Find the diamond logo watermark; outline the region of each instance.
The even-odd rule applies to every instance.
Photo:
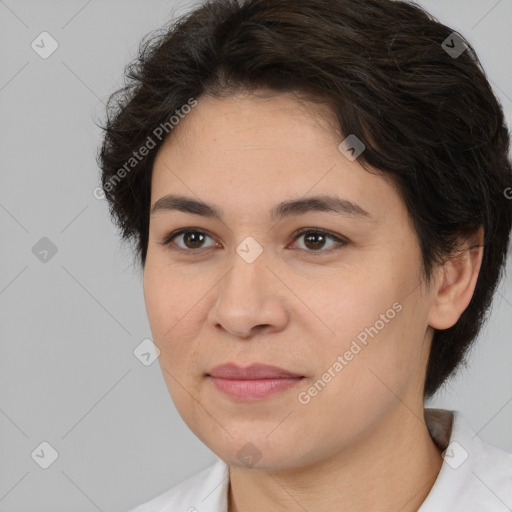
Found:
[[[363,142],[354,134],[351,134],[339,144],[338,148],[340,151],[348,160],[353,161],[357,159],[362,153],[366,148]]]
[[[150,338],[146,338],[134,349],[133,353],[136,358],[145,366],[149,366],[160,356],[160,351]]]
[[[43,441],[35,448],[31,454],[31,458],[43,469],[47,469],[57,460],[58,456],[58,452],[47,442]]]
[[[252,467],[262,458],[262,454],[260,450],[252,443],[248,442],[237,452],[237,457],[242,463],[248,467]]]
[[[43,31],[31,42],[31,47],[42,59],[46,59],[50,57],[57,49],[59,45],[57,41],[47,32]]]
[[[250,263],[256,260],[263,251],[263,249],[259,243],[252,237],[247,237],[237,246],[236,251],[245,262]]]
[[[450,444],[442,454],[443,459],[452,469],[456,469],[460,467],[468,458],[470,454],[457,442],[455,441]]]
[[[468,47],[462,38],[456,32],[452,32],[443,42],[441,46],[451,57],[455,59],[459,57]]]
[[[32,248],[32,252],[42,263],[46,263],[51,260],[57,252],[57,247],[50,239],[46,237],[42,237]]]

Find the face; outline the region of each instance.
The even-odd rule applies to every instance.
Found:
[[[290,468],[321,461],[363,441],[389,417],[411,415],[410,406],[423,410],[422,388],[432,331],[427,322],[432,299],[420,282],[420,248],[405,206],[392,184],[381,175],[365,171],[356,160],[349,160],[338,146],[342,140],[335,132],[328,111],[298,101],[294,96],[281,94],[270,97],[236,96],[220,100],[203,95],[156,154],[151,187],[151,206],[160,203],[151,215],[144,283],[146,308],[163,375],[176,408],[190,429],[213,451],[230,465],[241,466],[244,454],[254,457],[261,468]],[[265,396],[245,395],[235,397],[220,390],[208,372],[223,362],[245,367],[255,363],[274,365],[303,378],[285,381],[290,386]],[[204,208],[191,209],[168,199],[168,194],[202,202],[217,210],[218,216],[207,215]],[[333,209],[318,207],[324,203],[303,200],[331,197]],[[255,388],[239,383],[245,391]]]

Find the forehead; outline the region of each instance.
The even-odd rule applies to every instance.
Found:
[[[288,94],[265,96],[239,95],[221,99],[203,96],[198,99],[198,104],[182,118],[160,149],[154,162],[152,182],[152,206],[160,198],[169,193],[177,193],[195,196],[206,202],[221,204],[233,205],[233,210],[266,205],[270,207],[286,199],[295,199],[303,196],[334,193],[343,198],[359,204],[362,208],[377,216],[402,206],[393,185],[381,175],[368,172],[356,161],[350,161],[338,148],[342,138],[337,132],[333,116],[325,106],[301,101]]]

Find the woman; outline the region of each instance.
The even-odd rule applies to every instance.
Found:
[[[187,426],[220,458],[215,464],[139,507],[135,511],[265,512],[314,510],[430,512],[506,511],[512,508],[512,455],[482,442],[458,411],[425,409],[424,404],[455,373],[483,324],[506,259],[512,223],[510,141],[502,110],[469,43],[411,3],[386,0],[213,0],[195,9],[141,48],[139,59],[126,71],[131,81],[113,96],[99,158],[104,192],[124,238],[133,240],[143,271],[146,308],[161,367],[172,399]]]

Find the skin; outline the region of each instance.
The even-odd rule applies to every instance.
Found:
[[[430,289],[422,281],[419,243],[404,204],[391,182],[381,175],[366,172],[357,160],[351,161],[337,148],[343,138],[337,134],[329,111],[288,94],[257,96],[239,94],[220,100],[203,95],[158,151],[153,170],[151,204],[170,193],[199,199],[223,210],[223,221],[174,210],[161,210],[151,215],[147,256],[144,272],[144,297],[154,341],[160,350],[159,359],[168,390],[180,415],[194,434],[230,466],[229,512],[326,510],[400,512],[416,511],[429,493],[442,465],[441,453],[430,437],[424,421],[423,384],[433,330],[452,327],[471,300],[481,262],[481,248],[472,250],[436,269]],[[305,377],[297,386],[259,401],[246,402],[233,399],[219,392],[206,375],[214,366],[231,361],[243,366],[256,362],[276,365]],[[358,204],[371,215],[371,220],[327,212],[310,212],[272,221],[268,211],[281,201],[332,193]],[[374,324],[397,302],[403,307],[308,404],[299,403],[298,394],[309,389],[350,347],[358,334]],[[249,264],[235,250],[250,235],[264,251]],[[302,228],[323,229],[348,241],[344,246],[328,238],[322,243],[307,234],[294,237],[296,230]],[[194,228],[203,232],[202,243],[180,235],[168,245],[161,245],[166,236],[180,228]],[[261,457],[252,467],[242,462],[236,454],[250,441]],[[470,239],[461,241],[461,248],[482,241],[481,230]]]

